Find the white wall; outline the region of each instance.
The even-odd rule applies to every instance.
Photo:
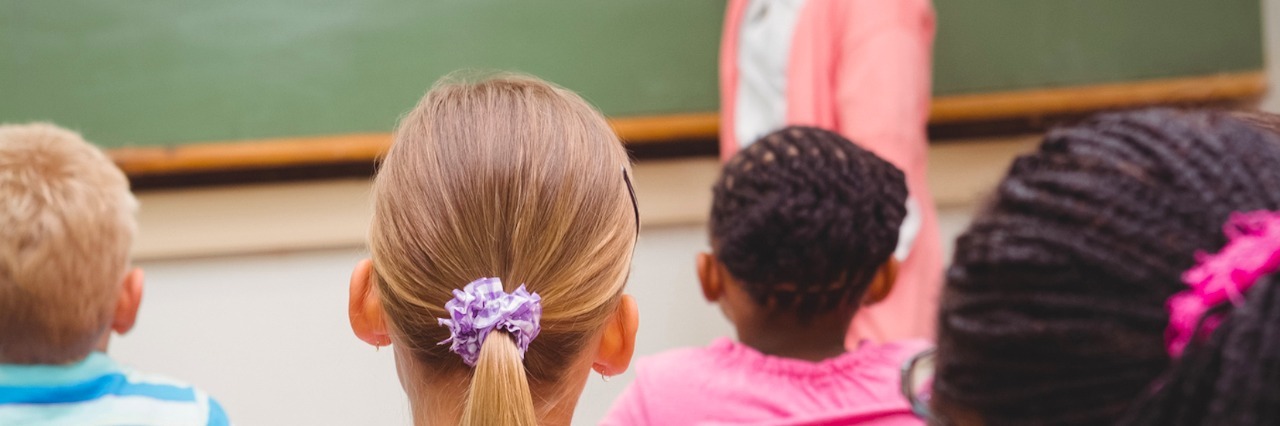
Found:
[[[148,280],[137,326],[132,333],[114,342],[109,352],[122,361],[147,372],[164,374],[196,384],[217,397],[237,425],[404,425],[409,419],[404,397],[397,383],[390,351],[376,352],[350,335],[346,317],[346,279],[361,253],[356,249],[297,253],[141,262]]]
[[[1261,0],[1264,36],[1264,46],[1267,65],[1268,82],[1274,87],[1280,80],[1280,0]],[[1271,89],[1261,103],[1260,108],[1267,111],[1280,113],[1280,91]]]

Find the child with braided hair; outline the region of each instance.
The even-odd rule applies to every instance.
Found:
[[[1160,397],[1139,407],[1172,407],[1170,401],[1190,401],[1183,392],[1210,383],[1199,378],[1168,381],[1156,379],[1172,364],[1170,298],[1189,289],[1182,275],[1196,264],[1198,252],[1217,252],[1228,241],[1221,228],[1236,213],[1280,209],[1280,142],[1275,135],[1220,112],[1152,109],[1099,115],[1083,123],[1051,131],[1037,150],[1016,160],[991,201],[958,240],[943,297],[940,315],[936,374],[932,385],[934,417],[941,424],[1114,424],[1147,389],[1164,389]],[[1177,368],[1209,375],[1224,361],[1193,356]],[[1138,424],[1166,424],[1187,414],[1175,411],[1137,417]],[[1211,346],[1230,340],[1222,332],[1244,325],[1230,317],[1209,341]],[[1258,375],[1248,380],[1234,373],[1226,383],[1244,391],[1243,382],[1258,384],[1272,376]],[[1175,407],[1202,417],[1204,408]],[[1266,294],[1256,300],[1250,295],[1248,304],[1270,303]],[[1242,422],[1226,424],[1271,424],[1275,421]],[[1263,328],[1251,327],[1251,339]]]
[[[703,348],[677,350],[640,361],[636,379],[618,400],[603,425],[755,424],[846,424],[873,421],[879,424],[920,424],[899,392],[899,369],[903,361],[928,346],[925,342],[862,343],[850,351],[844,341],[851,319],[861,308],[884,299],[894,284],[898,263],[894,256],[906,211],[907,189],[903,173],[893,165],[835,133],[813,127],[789,127],[773,132],[741,151],[728,161],[715,185],[710,224],[712,253],[699,253],[696,266],[705,299],[717,303],[737,331],[737,340],[723,339]]]

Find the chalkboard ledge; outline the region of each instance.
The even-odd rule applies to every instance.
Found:
[[[198,143],[153,147],[124,147],[109,150],[109,155],[130,178],[152,178],[194,173],[252,171],[373,162],[389,149],[392,137],[389,133],[350,134]],[[617,118],[609,120],[611,125],[625,143],[631,148],[682,142],[693,139],[713,139],[718,135],[719,122],[718,113],[707,113]]]
[[[112,149],[108,153],[133,181],[136,187],[149,188],[202,184],[270,180],[287,175],[291,180],[310,175],[334,176],[372,173],[375,161],[389,148],[391,137],[387,132],[187,144],[157,147],[133,147]],[[1037,120],[1048,117],[1086,114],[1094,111],[1162,104],[1192,105],[1247,101],[1259,98],[1267,89],[1266,73],[1255,71],[1191,77],[1005,92],[940,96],[933,100],[930,113],[930,137],[939,135],[938,129],[961,128],[981,128],[982,123],[1016,120]],[[713,153],[719,127],[718,113],[706,113],[614,118],[609,122],[631,149],[651,149],[694,143],[700,148],[675,152]],[[211,180],[190,177],[221,176]]]

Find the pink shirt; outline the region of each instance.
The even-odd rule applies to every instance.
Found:
[[[888,341],[906,338],[932,338],[942,280],[943,260],[935,208],[926,180],[927,152],[926,127],[929,109],[932,42],[935,29],[935,16],[929,0],[806,0],[795,26],[786,71],[786,124],[815,126],[836,131],[902,169],[906,175],[911,196],[920,203],[923,226],[906,260],[892,294],[883,302],[862,310],[855,319],[850,336],[851,344],[866,338]],[[726,160],[741,146],[734,133],[740,28],[748,0],[728,0],[720,57],[721,113],[721,156]]]
[[[705,347],[674,350],[640,360],[635,380],[614,404],[601,425],[840,425],[858,424],[881,425],[924,425],[911,412],[908,402],[900,394],[900,367],[907,359],[928,347],[924,341],[909,341],[887,344],[864,342],[857,349],[836,358],[815,362],[769,356],[730,339],[722,338]]]

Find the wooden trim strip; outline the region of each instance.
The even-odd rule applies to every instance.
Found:
[[[1268,82],[1264,71],[1204,76],[1045,89],[991,93],[944,96],[935,98],[931,105],[930,125],[1081,113],[1102,110],[1161,104],[1190,104],[1245,99],[1261,96],[1266,92]]]
[[[359,162],[371,161],[386,152],[391,142],[391,134],[373,133],[228,142],[203,143],[165,147],[120,148],[109,151],[110,156],[125,173],[131,177],[214,171],[275,169],[288,167]]]
[[[718,138],[719,126],[719,114],[714,112],[693,114],[622,118],[610,119],[610,123],[621,139],[628,144],[646,144],[667,142],[675,140],[704,139]]]
[[[1255,98],[1265,93],[1267,86],[1266,74],[1261,71],[1218,75],[1072,87],[938,97],[931,103],[930,124],[947,124],[1048,116],[1156,104],[1202,103]],[[217,171],[261,170],[373,161],[387,151],[392,135],[385,133],[357,134],[205,143],[160,147],[113,148],[109,154],[129,176],[156,176]],[[627,144],[653,144],[677,140],[712,139],[718,137],[719,123],[718,113],[711,113],[615,118],[609,122]]]
[[[128,176],[151,176],[184,173],[236,170],[253,170],[373,161],[389,149],[392,137],[389,133],[355,134],[199,143],[162,147],[132,147],[112,149],[109,154]],[[718,137],[719,119],[717,112],[679,115],[633,117],[610,119],[610,124],[627,144],[650,144],[685,139]]]

